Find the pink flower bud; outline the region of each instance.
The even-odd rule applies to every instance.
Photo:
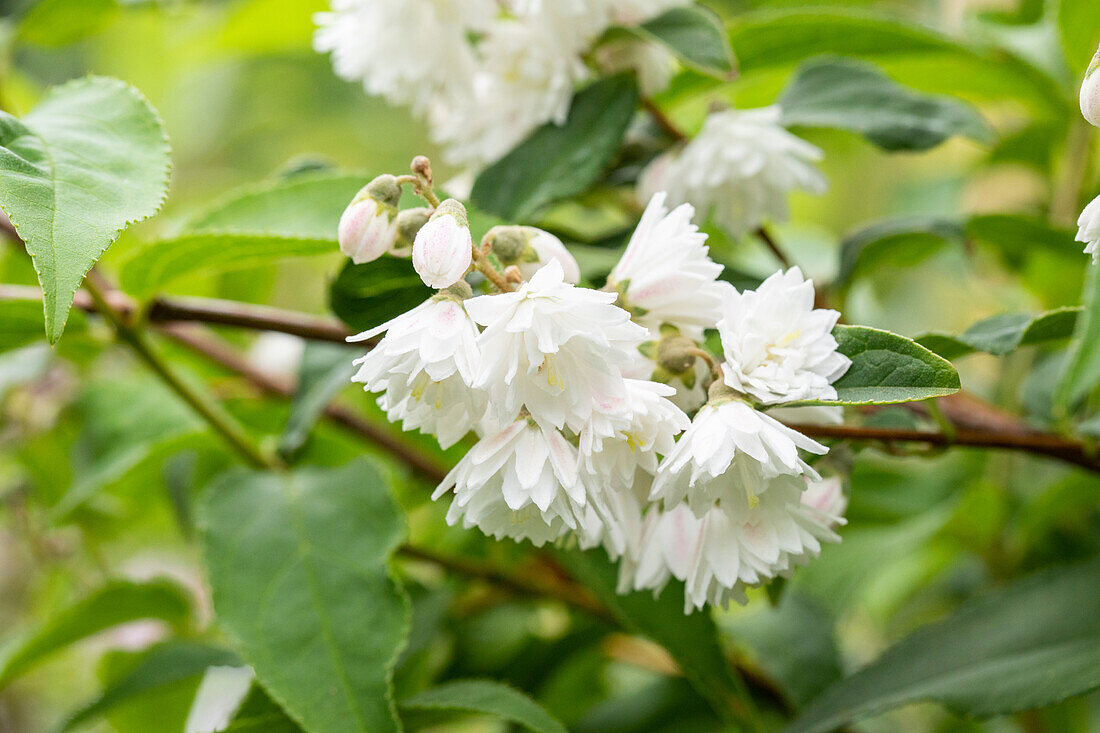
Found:
[[[552,260],[557,260],[561,266],[564,274],[564,281],[573,284],[579,283],[581,276],[580,269],[577,261],[564,245],[559,238],[548,232],[532,227],[524,227],[525,232],[529,238],[529,245],[533,250],[537,258],[535,262],[520,262],[519,267],[525,279],[530,279],[538,269]]]
[[[439,289],[449,287],[464,277],[471,264],[473,243],[464,208],[459,202],[449,198],[440,205],[427,223],[417,232],[413,247],[412,258],[414,267],[427,286]]]
[[[400,189],[392,176],[379,176],[359,192],[342,214],[338,228],[338,240],[341,251],[357,264],[373,261],[392,248],[398,236],[396,205],[400,197]]]

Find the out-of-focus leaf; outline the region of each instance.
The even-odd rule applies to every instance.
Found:
[[[371,461],[359,460],[338,469],[305,469],[277,474],[236,470],[222,476],[207,489],[202,509],[204,547],[218,620],[274,699],[302,726],[314,733],[373,733],[399,729],[392,697],[392,668],[409,629],[409,606],[404,592],[391,576],[388,559],[405,537],[404,518],[390,495],[387,478]]]
[[[167,190],[170,158],[167,138],[157,113],[137,90],[113,78],[88,77],[56,87],[22,120],[0,112],[0,203],[31,253],[43,292],[47,339],[54,344],[63,332],[75,292],[84,276],[126,226],[150,217],[160,208]]]
[[[841,678],[843,674],[835,641],[832,617],[811,599],[794,589],[787,589],[778,606],[762,608],[747,616],[731,618],[728,625],[731,634],[751,651],[756,664],[778,682],[794,704],[801,706]]]
[[[269,53],[280,53],[309,50],[315,27],[313,17],[315,13],[327,10],[329,6],[325,0],[245,0],[234,4],[218,34],[218,45],[226,49],[247,53],[251,56]]]
[[[33,300],[13,300],[0,302],[0,352],[12,350],[43,339],[42,319],[42,301],[35,299]],[[85,330],[86,323],[83,313],[78,311],[70,315],[68,327],[70,333]]]
[[[520,222],[528,219],[541,207],[554,201],[583,191],[595,180],[615,155],[638,102],[638,93],[634,81],[625,74],[599,80],[582,90],[574,97],[568,118],[563,125],[548,124],[540,128],[502,159],[486,169],[477,177],[470,200],[480,209],[508,220]]]
[[[827,54],[857,57],[878,64],[898,82],[925,92],[955,95],[984,100],[1016,99],[1047,116],[1056,117],[1069,114],[1074,104],[1062,94],[1060,84],[1023,60],[1005,53],[972,48],[926,28],[858,9],[823,8],[819,9],[788,8],[759,11],[742,15],[730,28],[730,38],[744,76],[761,70],[792,66],[806,59]]]
[[[182,278],[195,275],[207,275],[265,265],[281,259],[332,254],[338,251],[334,231],[331,238],[310,238],[239,232],[199,232],[148,244],[137,250],[123,265],[120,274],[123,290],[140,295],[149,295],[162,291],[165,287]]]
[[[68,45],[94,34],[107,25],[114,17],[118,9],[118,0],[42,0],[32,6],[18,27],[19,39],[36,45],[54,47]]]
[[[224,728],[224,733],[302,733],[302,729],[275,703],[261,687],[254,684],[228,727]]]
[[[726,32],[720,20],[712,11],[699,5],[691,4],[681,7],[675,7],[631,30],[644,38],[652,38],[666,45],[684,62],[708,73],[727,75],[734,71],[735,63]]]
[[[401,701],[398,706],[403,710],[442,710],[493,715],[518,724],[536,733],[566,733],[566,728],[541,706],[519,691],[502,683],[486,680],[457,680],[423,691]]]
[[[351,349],[341,345],[316,342],[306,344],[302,357],[297,390],[292,409],[279,444],[279,453],[286,458],[293,456],[305,443],[314,426],[328,404],[349,381],[355,371]]]
[[[819,696],[786,731],[790,733],[824,733],[851,722],[912,702],[935,700],[964,715],[987,716],[1044,706],[1100,686],[1100,614],[1096,613],[1100,581],[1100,563],[1093,561],[1084,565],[1054,569],[1028,578],[970,604],[938,624],[927,625],[886,651],[881,657]]]
[[[959,335],[934,332],[918,337],[915,341],[947,359],[952,359],[978,352],[983,352],[999,356],[1010,353],[1019,347],[1068,338],[1072,335],[1076,321],[1081,312],[1081,308],[1062,308],[1038,314],[1013,313],[996,315],[978,322]]]
[[[1100,274],[1100,267],[1090,265],[1083,295],[1083,310],[1074,330],[1066,366],[1054,394],[1054,411],[1056,415],[1063,415],[1072,411],[1076,405],[1100,384]]]
[[[234,231],[311,239],[328,239],[335,243],[339,219],[345,208],[355,195],[370,179],[366,174],[325,172],[305,173],[268,181],[233,192],[193,219],[188,226],[189,233]]]
[[[432,296],[434,292],[425,285],[413,268],[410,260],[390,257],[384,257],[373,262],[356,265],[349,260],[330,287],[329,296],[330,307],[334,314],[355,330],[361,331],[373,328],[413,308]]]
[[[191,615],[191,604],[189,595],[175,583],[157,580],[143,583],[113,581],[101,587],[82,600],[56,613],[26,635],[9,641],[0,648],[0,688],[49,655],[73,643],[115,626],[141,619],[159,619],[175,627],[185,627]]]
[[[790,403],[794,406],[814,404],[849,405],[890,404],[920,400],[952,394],[960,389],[959,374],[947,360],[907,338],[885,331],[868,327],[837,325],[833,332],[838,342],[838,351],[851,359],[852,363],[847,372],[833,384],[838,394],[836,400],[818,400]]]
[[[948,244],[961,243],[964,235],[962,226],[956,222],[935,217],[912,217],[875,223],[845,238],[841,246],[839,272],[837,278],[838,285],[847,286],[856,278],[871,272],[880,265],[911,266],[916,264]]]
[[[72,714],[60,730],[69,731],[105,713],[116,706],[136,697],[191,678],[198,678],[211,666],[240,666],[240,662],[233,653],[222,648],[196,642],[170,641],[156,646],[146,651],[133,670],[112,684],[97,698]]]
[[[956,134],[983,143],[990,143],[993,138],[992,130],[974,107],[964,102],[948,97],[919,94],[898,84],[871,65],[843,59],[813,59],[800,67],[778,101],[784,125],[845,129],[862,134],[881,148],[891,151],[920,151],[930,149]]]
[[[662,646],[674,657],[688,681],[723,719],[733,720],[732,712],[739,706],[737,682],[732,675],[719,644],[717,631],[710,614],[700,612],[685,614],[683,604],[683,584],[677,581],[670,582],[657,599],[647,592],[637,592],[621,595],[616,592],[617,570],[600,550],[584,551],[559,551],[554,554],[577,579],[596,594],[627,630],[648,637]]]
[[[1063,49],[1076,82],[1081,81],[1077,77],[1085,72],[1100,42],[1100,4],[1087,0],[1060,0],[1057,4],[1057,22]]]

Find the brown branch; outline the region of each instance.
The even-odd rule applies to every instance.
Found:
[[[1100,473],[1100,459],[1090,453],[1083,444],[1057,435],[1036,432],[1026,433],[1000,432],[988,430],[958,429],[952,437],[939,432],[903,429],[891,429],[856,426],[825,426],[790,423],[790,427],[810,437],[886,443],[921,443],[929,445],[1014,450],[1055,458]]]
[[[241,376],[264,393],[287,398],[294,396],[295,388],[290,380],[266,373],[256,368],[225,343],[195,327],[178,325],[161,325],[160,330],[182,344]],[[432,483],[440,483],[448,471],[437,462],[385,429],[366,420],[347,408],[330,404],[323,412],[327,418],[364,438],[369,442],[397,457],[418,475]]]
[[[783,251],[775,240],[765,226],[761,225],[755,231],[756,236],[762,241],[773,255],[781,264],[783,268],[788,269],[792,267],[792,262]]]
[[[661,130],[675,141],[680,142],[686,141],[688,137],[683,131],[679,129],[656,103],[649,99],[643,99],[640,104]]]

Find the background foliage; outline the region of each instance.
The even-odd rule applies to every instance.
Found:
[[[829,195],[794,197],[795,217],[774,234],[847,321],[903,334],[956,364],[965,393],[930,404],[850,413],[863,438],[832,448],[850,470],[848,526],[817,562],[730,612],[683,617],[677,590],[619,597],[603,554],[560,548],[546,554],[447,526],[429,491],[460,454],[388,425],[369,397],[347,384],[350,353],[339,341],[344,328],[363,329],[422,300],[426,292],[406,262],[380,259],[369,271],[345,263],[334,242],[338,214],[368,177],[404,170],[413,154],[435,154],[420,124],[336,78],[309,44],[319,0],[47,0],[6,4],[0,41],[0,198],[38,268],[13,236],[0,250],[0,731],[210,731],[220,715],[233,731],[376,731],[393,729],[635,731],[735,730],[746,686],[766,730],[1090,731],[1100,722],[1100,510],[1095,438],[1099,433],[1100,283],[1073,239],[1073,219],[1100,190],[1094,131],[1076,113],[1076,87],[1100,37],[1100,7],[1093,1],[709,0],[723,25],[717,40],[683,17],[636,31],[677,48],[686,67],[655,103],[678,128],[694,133],[715,99],[750,108],[782,100],[786,124],[825,150]],[[566,126],[542,130],[478,179],[472,195],[475,237],[502,218],[541,224],[566,238],[593,281],[609,269],[637,214],[621,192],[659,130],[636,112],[637,92],[629,77],[610,77],[580,91]],[[114,305],[163,326],[184,302],[154,296],[203,296],[315,314],[288,330],[323,337],[309,341],[233,327],[139,331],[121,323],[122,347],[84,292],[65,322],[68,298],[108,244],[96,270],[134,298]],[[927,351],[854,326],[841,339],[853,349],[907,351],[928,396],[954,392],[954,373]],[[739,286],[756,282],[778,264],[753,236],[737,242],[711,229],[712,252]],[[188,407],[134,355],[151,342],[207,400]],[[294,465],[279,477],[243,468],[226,441],[253,445]],[[10,152],[36,160],[38,139],[67,154],[49,166],[18,170]],[[868,439],[915,428],[941,437],[927,446]],[[243,425],[242,434],[215,435],[195,411]],[[90,201],[83,181],[132,183]],[[975,437],[974,421],[998,427],[995,449]],[[98,114],[81,127],[64,116],[66,105]],[[738,78],[728,78],[722,34],[737,56]],[[171,189],[159,215],[168,163],[171,140]],[[45,285],[45,333],[41,300],[25,288]],[[1020,450],[1027,429],[1047,437]],[[535,167],[545,176],[511,178]]]

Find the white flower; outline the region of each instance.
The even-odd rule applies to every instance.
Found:
[[[623,370],[624,376],[634,379],[652,380],[656,377],[676,391],[668,398],[675,406],[687,413],[693,413],[707,402],[707,393],[705,382],[709,373],[709,368],[703,361],[697,360],[691,369],[681,375],[669,376],[660,372],[656,360],[639,352],[633,358],[631,364]]]
[[[832,528],[845,523],[843,517],[848,501],[842,490],[842,483],[839,477],[831,477],[816,481],[807,480],[807,487],[800,498],[804,507],[817,513],[822,522]]]
[[[565,282],[561,264],[553,259],[514,292],[476,297],[465,302],[467,311],[476,322],[486,327],[478,339],[483,358],[478,385],[489,392],[492,405],[501,420],[510,421],[525,407],[537,421],[559,427],[566,425],[578,432],[598,413],[608,415],[619,414],[627,395],[621,369],[630,359],[630,352],[645,338],[645,330],[630,321],[628,313],[613,305],[615,294],[576,287]]]
[[[813,165],[824,157],[821,150],[790,133],[779,124],[780,112],[778,106],[745,111],[731,110],[713,113],[708,116],[699,135],[681,149],[660,155],[642,174],[638,191],[647,198],[656,191],[667,190],[671,203],[692,203],[730,234],[736,236],[757,227],[766,220],[784,221],[789,217],[788,193],[796,188],[820,194],[827,189],[826,180]]]
[[[338,240],[341,251],[357,265],[376,260],[394,247],[398,237],[397,206],[402,191],[393,176],[385,175],[377,178],[362,189],[344,211],[338,224]]]
[[[783,475],[807,475],[816,479],[818,474],[799,456],[798,449],[821,455],[828,451],[825,447],[735,398],[720,397],[701,408],[674,448],[661,463],[654,482],[651,499],[664,501],[667,507],[686,501],[699,517],[716,504],[734,514],[758,501],[760,496],[770,490],[774,478]]]
[[[569,41],[556,35],[549,26],[517,19],[499,21],[491,25],[479,44],[480,59],[468,92],[460,99],[444,100],[433,108],[430,121],[432,136],[444,149],[449,161],[459,164],[476,167],[495,161],[511,150],[537,128],[546,123],[562,124],[566,119],[575,88],[589,73],[581,57]]]
[[[768,409],[768,414],[777,420],[786,424],[800,424],[822,426],[839,425],[843,424],[843,408],[839,406],[825,405],[805,405],[807,406],[777,407]]]
[[[497,538],[530,539],[537,547],[578,526],[578,516],[584,512],[585,490],[579,479],[577,452],[557,430],[544,428],[528,418],[520,418],[500,432],[477,443],[446,477],[433,494],[434,500],[453,490],[454,498],[447,512],[447,523],[453,525],[461,520],[465,528],[476,526],[486,534]]]
[[[762,584],[779,575],[788,575],[793,566],[804,564],[819,554],[822,541],[837,542],[839,538],[832,529],[844,519],[828,512],[832,507],[821,509],[804,502],[806,483],[801,477],[779,476],[754,505],[741,505],[735,512],[713,507],[699,517],[685,505],[680,504],[667,511],[651,508],[645,519],[636,560],[623,563],[620,572],[620,591],[650,589],[659,594],[672,576],[685,582],[685,613],[708,604],[725,608],[731,600],[746,602],[745,588]]]
[[[580,517],[576,533],[580,549],[588,549],[602,545],[611,560],[623,558],[625,563],[638,555],[642,538],[643,512],[646,506],[651,477],[644,472],[640,472],[634,485],[624,490],[606,491],[589,491],[584,512]]]
[[[1100,73],[1096,73],[1100,65],[1100,51],[1098,51],[1088,68],[1080,90],[1080,105],[1082,114],[1089,123],[1095,126],[1100,126]]]
[[[1079,231],[1075,240],[1086,244],[1084,252],[1092,255],[1094,262],[1100,261],[1100,196],[1086,206],[1078,220]],[[1100,73],[1096,75],[1100,80]]]
[[[556,260],[562,268],[565,281],[572,284],[577,284],[581,278],[579,265],[574,257],[566,248],[559,238],[548,232],[534,227],[522,227],[528,238],[528,243],[537,258],[535,261],[522,261],[517,264],[524,278],[529,280],[539,269],[552,260]]]
[[[750,395],[764,404],[819,399],[836,399],[836,392],[831,384],[846,372],[852,361],[837,351],[837,342],[831,332],[840,315],[837,311],[814,308],[814,289],[812,281],[804,279],[798,267],[771,275],[754,291],[738,292],[731,288],[724,305],[724,316],[717,324],[724,352],[723,370],[725,383],[735,390]]]
[[[427,223],[420,228],[415,237],[412,254],[414,268],[427,286],[439,289],[449,287],[463,278],[471,265],[473,242],[463,206],[452,199],[441,203]]]
[[[402,421],[405,430],[417,429],[436,436],[444,448],[451,446],[476,426],[485,413],[487,398],[484,392],[472,387],[480,362],[477,327],[466,314],[461,303],[446,295],[439,295],[378,327],[349,338],[353,342],[370,340],[382,333],[386,334],[372,350],[355,362],[360,368],[353,381],[363,383],[367,391],[384,393],[377,401],[392,422]]]
[[[638,320],[655,334],[663,323],[674,325],[691,338],[700,339],[705,328],[712,328],[720,316],[724,294],[732,287],[727,283],[718,280],[723,268],[709,258],[706,237],[691,221],[695,209],[685,203],[671,212],[665,207],[666,193],[658,192],[652,197],[620,260],[607,278],[610,286],[621,293],[628,307],[642,310]]]
[[[495,0],[331,0],[332,12],[318,13],[314,21],[320,26],[313,41],[317,52],[332,52],[335,72],[344,79],[361,82],[368,93],[383,96],[395,103],[408,105],[421,112],[442,97],[465,95],[476,66],[474,50],[468,39],[469,32],[483,29],[499,13]]]
[[[510,11],[530,25],[538,27],[556,38],[562,45],[575,51],[582,51],[606,29],[611,21],[611,10],[609,0],[505,0]]]

